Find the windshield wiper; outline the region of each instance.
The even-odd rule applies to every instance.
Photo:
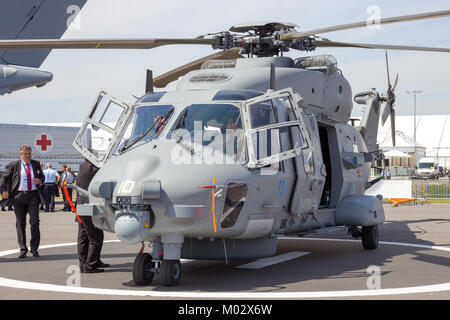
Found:
[[[194,148],[193,148],[186,143],[183,139],[184,138],[175,131],[174,130],[173,135],[175,135],[176,142],[180,144],[189,152],[190,152],[191,157],[195,153]]]
[[[175,109],[170,109],[161,119],[160,117],[159,121],[155,121],[145,132],[137,137],[128,144],[125,144],[122,148],[117,151],[120,153],[122,153],[134,145],[143,138],[149,133],[150,133],[153,128],[154,128],[156,124],[161,124],[167,121],[168,118],[174,110]]]

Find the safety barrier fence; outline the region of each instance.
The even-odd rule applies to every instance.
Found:
[[[420,181],[412,180],[412,196],[413,198],[433,200],[439,200],[450,199],[450,181],[430,180],[431,181],[419,180]]]

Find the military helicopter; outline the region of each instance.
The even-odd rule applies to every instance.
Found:
[[[163,286],[176,286],[181,280],[181,258],[196,259],[249,259],[273,256],[277,250],[277,238],[284,236],[302,236],[309,233],[323,233],[347,228],[352,237],[361,237],[364,249],[376,249],[379,241],[378,226],[385,220],[381,196],[365,196],[365,190],[380,179],[369,181],[371,162],[381,155],[376,139],[380,116],[383,124],[389,116],[395,133],[394,91],[398,78],[392,87],[389,77],[387,93],[381,94],[374,89],[355,95],[354,101],[366,107],[359,127],[348,124],[353,105],[351,87],[331,55],[291,58],[282,56],[288,50],[312,51],[319,47],[352,47],[356,48],[450,52],[450,49],[391,45],[346,43],[320,38],[316,34],[367,26],[367,21],[307,31],[295,31],[296,25],[282,22],[263,22],[235,25],[230,30],[191,39],[125,39],[0,41],[0,48],[108,48],[112,49],[151,48],[164,45],[181,44],[209,45],[223,51],[195,61],[153,79],[152,72],[148,73],[146,93],[131,105],[101,91],[73,144],[87,159],[101,168],[87,190],[77,189],[90,197],[90,203],[78,206],[78,215],[92,216],[96,226],[106,231],[113,232],[125,243],[143,245],[133,264],[133,279],[137,285],[149,285],[158,272]],[[383,24],[449,16],[448,10],[444,11],[382,19],[378,23]],[[180,77],[175,91],[154,92],[154,87],[163,87]],[[103,143],[93,140],[94,132],[103,134]],[[144,253],[145,242],[150,242],[151,253]]]

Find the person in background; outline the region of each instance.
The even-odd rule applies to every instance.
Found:
[[[1,211],[14,211],[13,204],[13,200],[10,198],[2,198],[1,202],[0,200]],[[10,187],[8,184],[7,189],[9,193],[11,192]],[[7,165],[6,164],[5,169],[6,171],[9,167],[9,165]],[[1,172],[0,174],[0,178],[4,173],[6,172]],[[8,207],[8,209],[6,210],[5,207]]]
[[[60,184],[64,187],[68,187],[67,190],[69,197],[64,197],[64,207],[63,211],[72,212],[71,205],[70,207],[69,198],[72,203],[72,197],[73,191],[72,187],[71,187],[74,182],[74,176],[71,171],[71,167],[67,167],[65,174],[65,180]],[[65,192],[63,192],[64,194],[65,196]]]
[[[386,173],[386,179],[390,180],[392,175],[392,173],[389,168]]]
[[[10,198],[14,200],[14,210],[16,217],[16,228],[18,241],[20,248],[20,252],[19,259],[25,258],[28,251],[26,244],[26,218],[27,212],[30,216],[31,234],[31,242],[30,240],[31,251],[34,257],[39,257],[38,249],[40,241],[39,218],[39,196],[37,186],[44,183],[45,177],[38,161],[32,160],[32,148],[28,145],[22,145],[20,148],[20,155],[21,159],[10,163],[4,174],[0,178],[0,190],[3,198]]]
[[[92,273],[105,272],[102,268],[109,267],[109,264],[103,263],[100,259],[100,255],[103,243],[104,236],[103,231],[94,226],[91,216],[80,216],[82,223],[78,224],[77,248],[79,257],[80,269],[81,273]],[[77,179],[77,187],[87,190],[91,181],[99,169],[86,159],[85,160],[80,166],[80,167]],[[77,192],[77,196],[76,205],[89,203],[89,198]]]
[[[55,194],[59,180],[60,180],[60,176],[57,171],[52,168],[51,162],[47,163],[47,169],[43,171],[45,178],[44,192],[45,198],[45,212],[55,212]]]
[[[45,208],[45,202],[46,204],[45,197],[45,192],[44,190],[40,190],[43,191],[39,193],[40,197],[40,210],[44,210]],[[40,166],[43,171],[44,171],[45,167],[44,169],[44,164],[41,160],[40,162]]]
[[[64,163],[62,166],[61,164],[60,182],[59,186],[58,186],[61,191],[63,201],[64,205],[63,211],[67,211],[66,208],[66,199],[65,194],[63,190],[63,184],[65,180],[66,182],[67,175],[66,171],[67,167]]]

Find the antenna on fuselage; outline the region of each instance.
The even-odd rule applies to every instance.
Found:
[[[272,90],[276,90],[276,86],[275,73],[275,64],[273,63],[271,63],[270,68],[270,81],[269,88]]]
[[[152,70],[148,69],[147,68],[146,80],[145,93],[152,93],[154,92],[153,79],[153,74]]]

